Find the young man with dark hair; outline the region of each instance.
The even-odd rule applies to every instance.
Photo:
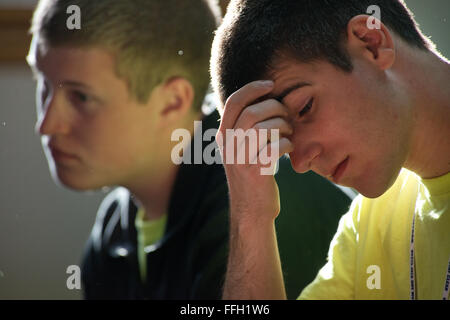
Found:
[[[227,224],[228,208],[226,180],[222,165],[177,165],[171,161],[172,149],[177,141],[170,141],[174,130],[182,128],[189,131],[191,135],[203,133],[194,129],[194,120],[202,120],[202,130],[218,126],[218,113],[204,114],[201,109],[209,84],[208,69],[212,39],[220,17],[220,11],[215,1],[143,0],[44,0],[39,3],[34,15],[32,29],[33,38],[28,60],[37,77],[37,126],[52,175],[56,182],[76,190],[88,190],[111,186],[119,186],[108,195],[101,205],[85,252],[82,270],[83,290],[87,299],[211,299],[220,297],[226,263],[228,231]],[[81,16],[80,29],[69,29],[66,24],[69,17],[67,7],[77,5]],[[191,142],[181,141],[189,151]]]
[[[277,146],[279,155],[289,153],[292,166],[299,173],[311,170],[334,182],[355,188],[362,194],[355,199],[349,212],[342,218],[329,250],[329,260],[314,280],[299,296],[306,299],[447,299],[450,275],[450,110],[450,65],[421,33],[402,0],[237,0],[232,2],[214,41],[211,66],[214,87],[219,94],[224,108],[219,132],[223,138],[227,129],[279,129],[280,139],[260,145],[261,149]],[[230,191],[230,252],[224,294],[225,299],[280,299],[286,297],[273,223],[280,210],[277,185],[273,177],[260,175],[261,164],[234,165],[224,162]],[[366,15],[369,6],[380,8],[381,20],[374,29],[373,17]]]

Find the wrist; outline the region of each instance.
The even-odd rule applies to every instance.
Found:
[[[261,212],[254,214],[248,214],[240,212],[239,216],[231,214],[230,221],[230,233],[241,238],[257,238],[260,236],[265,236],[274,230],[275,224],[275,220],[276,219],[264,216]]]

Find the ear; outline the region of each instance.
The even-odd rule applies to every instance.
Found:
[[[347,46],[348,52],[352,55],[361,55],[377,66],[382,70],[390,69],[395,61],[395,47],[392,36],[386,26],[374,17],[366,15],[359,15],[354,17],[348,22],[347,29],[347,37],[348,41]],[[375,24],[373,21],[375,19]]]
[[[194,90],[192,85],[189,81],[184,78],[180,77],[172,77],[165,82],[161,88],[165,97],[163,106],[160,113],[161,117],[170,122],[178,120],[187,114],[191,110],[194,98]]]

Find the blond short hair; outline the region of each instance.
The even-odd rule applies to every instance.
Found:
[[[194,108],[200,109],[204,96],[207,92],[209,81],[209,61],[213,34],[220,20],[220,9],[215,0],[51,0],[41,0],[36,8],[32,22],[31,32],[34,36],[38,35],[42,46],[100,47],[109,50],[116,57],[116,74],[127,81],[131,93],[141,103],[145,103],[154,87],[175,76],[180,76],[190,81],[195,91]],[[78,5],[81,13],[81,29],[68,30],[66,23],[68,18],[67,8],[72,5]]]

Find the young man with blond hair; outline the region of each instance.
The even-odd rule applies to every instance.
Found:
[[[217,113],[204,114],[201,109],[209,84],[208,67],[212,37],[220,18],[220,11],[215,1],[143,0],[42,0],[34,13],[32,29],[33,39],[28,60],[37,77],[37,126],[52,175],[56,182],[76,190],[90,190],[110,186],[119,186],[108,195],[101,205],[85,251],[82,270],[83,290],[87,299],[210,299],[220,297],[226,260],[228,202],[226,181],[222,165],[175,165],[171,160],[171,151],[176,142],[171,141],[172,131],[182,128],[194,135],[194,120],[202,121],[203,130],[217,127]],[[80,28],[69,28],[68,19],[75,19],[78,11]],[[190,141],[183,141],[188,151],[191,147]]]

